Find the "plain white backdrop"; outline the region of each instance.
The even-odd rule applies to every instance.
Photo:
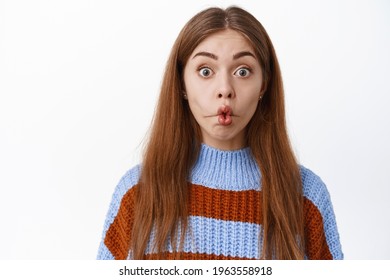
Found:
[[[299,161],[319,175],[327,185],[332,199],[344,253],[346,259],[390,259],[390,131],[390,5],[388,1],[129,1],[70,0],[66,1],[36,1],[0,0],[0,259],[95,259],[106,214],[114,187],[125,172],[140,160],[142,143],[150,125],[166,61],[172,45],[182,26],[197,12],[211,6],[226,7],[233,4],[243,7],[256,16],[266,29],[272,40],[280,62],[285,85],[288,123],[291,139]]]

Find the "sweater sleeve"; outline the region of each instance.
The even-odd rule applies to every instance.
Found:
[[[111,260],[116,259],[112,251],[107,247],[106,242],[107,233],[117,216],[123,200],[124,196],[138,183],[140,172],[140,166],[138,165],[126,172],[117,185],[112,196],[111,202],[107,213],[106,218],[104,223],[102,236],[97,256],[97,260]]]
[[[334,212],[329,193],[323,181],[318,176],[308,169],[304,167],[301,167],[301,171],[304,195],[305,229],[306,253],[306,257],[309,259],[343,259],[343,254],[342,250]]]

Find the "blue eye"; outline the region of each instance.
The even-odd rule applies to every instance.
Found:
[[[208,77],[213,73],[211,69],[207,67],[203,67],[199,70],[199,74],[203,77]]]
[[[239,68],[234,74],[240,77],[245,77],[249,76],[251,72],[250,69],[243,67],[244,68]]]

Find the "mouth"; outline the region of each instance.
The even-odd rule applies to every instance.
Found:
[[[218,120],[219,124],[226,126],[230,125],[232,122],[232,120],[233,112],[231,107],[227,105],[224,105],[220,106],[217,112]]]

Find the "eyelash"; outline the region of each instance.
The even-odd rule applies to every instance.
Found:
[[[199,75],[203,78],[208,78],[214,71],[208,66],[205,65],[198,67],[197,71]],[[245,76],[241,76],[237,75],[237,76],[243,78],[247,78],[251,73],[252,75],[252,69],[248,67],[242,66],[244,67],[239,67],[234,73],[235,75],[238,71],[243,70],[249,71],[247,72],[249,73]],[[207,76],[203,76],[201,73],[202,69],[203,71],[204,69],[208,69],[211,73]]]

